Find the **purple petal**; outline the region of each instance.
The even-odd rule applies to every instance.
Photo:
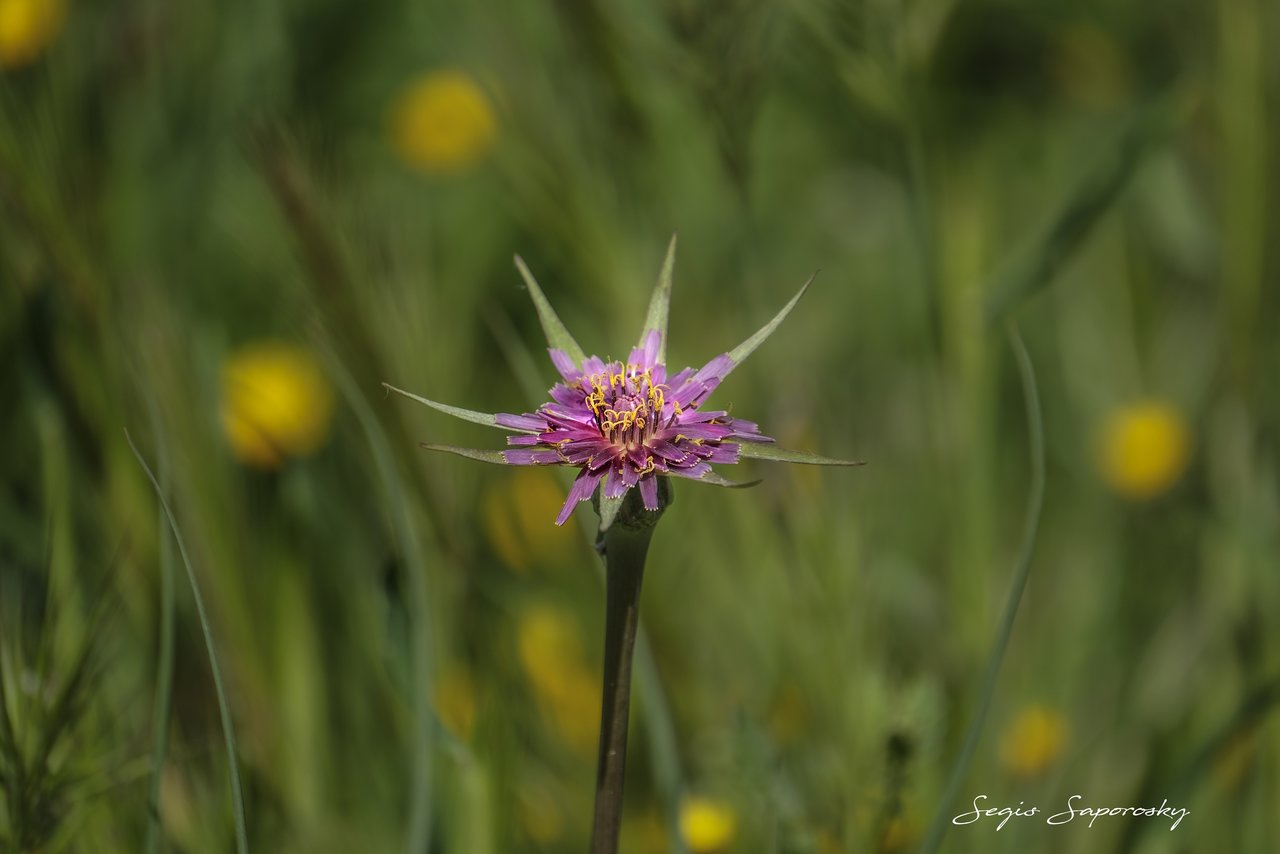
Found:
[[[682,407],[695,406],[700,403],[715,390],[723,379],[734,368],[734,363],[727,353],[717,356],[693,374],[678,387],[672,396]],[[671,385],[676,386],[674,379]],[[683,379],[684,372],[680,372]]]
[[[587,463],[594,457],[608,454],[612,450],[612,445],[603,439],[596,439],[570,442],[563,446],[561,451],[569,463],[577,465]]]
[[[525,446],[538,445],[542,441],[538,435],[532,434],[520,434],[516,435],[511,435],[507,437],[507,444],[513,446]]]
[[[615,467],[609,470],[608,477],[603,488],[603,497],[611,499],[617,499],[622,497],[630,486],[623,481],[619,468]]]
[[[518,415],[499,413],[495,416],[497,425],[513,429],[539,431],[546,429],[546,421],[533,415]]]
[[[502,451],[502,455],[508,464],[515,465],[552,465],[559,464],[564,461],[558,450],[528,449]]]
[[[681,413],[678,419],[678,423],[682,425],[687,424],[705,423],[715,419],[727,420],[727,411],[696,410],[691,412]]]
[[[694,373],[694,368],[685,368],[670,378],[668,384],[673,388],[677,388],[685,383]]]
[[[669,397],[669,401],[683,408],[695,406],[708,396],[716,387],[700,380],[691,379],[679,386]]]
[[[549,348],[549,353],[554,366],[564,379],[568,382],[572,382],[581,376],[581,372],[574,363],[573,359],[564,351],[556,348]]]
[[[717,381],[722,380],[734,368],[734,363],[727,352],[714,358],[695,373],[694,378],[700,380],[709,381],[713,379]]]
[[[720,444],[713,447],[710,454],[707,458],[708,462],[715,463],[733,464],[739,462],[740,452],[739,446],[735,444]]]
[[[657,489],[657,479],[655,475],[649,474],[642,478],[639,483],[639,488],[643,503],[646,510],[655,511],[658,509]]]
[[[676,461],[685,458],[687,451],[664,439],[655,439],[649,441],[649,449],[656,457],[668,460]]]
[[[615,446],[610,445],[592,458],[587,461],[587,469],[594,471],[611,465],[616,462],[620,452]]]
[[[673,440],[678,436],[683,436],[688,439],[723,439],[732,434],[733,430],[722,424],[683,424],[679,422],[663,430],[658,437],[668,440]]]
[[[637,366],[641,372],[651,370],[657,363],[657,355],[661,340],[661,333],[656,330],[649,330],[640,346],[632,349],[629,355],[629,363]]]
[[[560,513],[556,520],[556,525],[562,525],[567,521],[577,504],[590,498],[600,480],[604,476],[604,472],[594,473],[583,469],[574,481]]]
[[[657,364],[658,353],[660,349],[662,340],[662,333],[655,329],[651,329],[646,335],[643,346],[644,351],[643,364],[646,369],[654,368]]]
[[[557,383],[550,389],[549,394],[554,401],[569,406],[581,403],[584,396],[581,390],[570,388],[566,385],[562,383]]]
[[[561,424],[565,426],[589,426],[595,423],[594,417],[584,404],[576,405],[546,404],[538,411],[548,423]]]
[[[698,462],[690,467],[680,467],[672,466],[670,472],[672,475],[694,479],[698,479],[707,473],[711,471],[711,467],[705,462]]]

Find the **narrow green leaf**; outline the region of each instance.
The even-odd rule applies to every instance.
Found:
[[[171,725],[175,647],[175,557],[172,537],[167,534],[164,511],[158,507],[157,530],[164,532],[159,537],[160,595],[160,614],[159,639],[152,717],[153,735],[151,761],[151,777],[148,799],[148,816],[145,850],[148,854],[161,852],[163,831],[159,804]],[[169,463],[163,442],[158,442],[158,480],[166,492],[169,482]],[[154,401],[147,397],[154,432],[160,436],[159,416]]]
[[[637,347],[643,347],[646,337],[650,330],[657,330],[661,335],[657,361],[665,364],[668,332],[668,322],[675,256],[677,244],[677,235],[673,233],[659,277],[650,301],[644,326]]]
[[[188,579],[206,647],[224,738],[232,798],[232,807],[237,853],[248,854],[248,845],[243,792],[239,773],[236,743],[229,703],[223,681],[214,643],[211,626],[193,567],[175,517],[157,480],[126,430],[126,441],[153,488],[177,545]]]
[[[427,567],[422,536],[415,521],[417,517],[397,468],[390,441],[357,383],[329,343],[323,340],[330,372],[364,432],[369,450],[382,487],[385,509],[399,559],[403,564],[408,582],[404,597],[408,618],[411,728],[408,749],[407,813],[404,851],[416,852],[427,850],[433,837],[434,813],[434,762],[438,731],[433,712],[434,661],[432,610],[433,593],[429,581],[433,574]]]
[[[502,451],[467,448],[456,446],[420,443],[420,447],[428,450],[445,452],[480,461],[504,465],[508,465]]]
[[[738,482],[729,480],[714,472],[709,472],[698,478],[687,478],[688,481],[704,483],[710,485],[727,488],[741,489],[750,488],[756,486],[763,482],[763,478],[745,482]]]
[[[513,432],[526,433],[533,433],[537,431],[525,430],[504,426],[497,423],[495,415],[466,409],[437,402],[420,396],[383,382],[383,387],[440,411],[463,420]]]
[[[865,461],[855,461],[826,457],[804,451],[799,451],[782,448],[773,444],[743,443],[739,443],[740,455],[744,458],[793,463],[829,466],[856,466],[865,465]]]
[[[586,357],[585,353],[564,325],[552,307],[521,257],[517,254],[514,259],[516,266],[525,282],[536,308],[542,328],[551,347],[562,350],[569,355],[576,365],[580,366]]]
[[[797,293],[778,313],[772,320],[753,335],[733,350],[727,354],[735,367],[742,363],[747,357],[771,335],[789,314],[810,286],[817,274],[816,271],[804,284]]]
[[[1096,224],[1112,209],[1133,176],[1146,161],[1147,155],[1170,136],[1187,115],[1189,100],[1181,91],[1161,94],[1135,109],[1119,124],[1119,128],[1096,152],[1094,161],[1035,236],[1000,269],[985,305],[986,319],[992,322],[1000,319],[1020,303],[1053,281],[1057,273],[1085,241]]]
[[[1035,370],[1016,325],[1009,322],[1007,330],[1020,373],[1028,426],[1030,453],[1030,474],[1029,497],[1017,559],[1002,615],[975,699],[975,709],[967,727],[959,753],[952,767],[923,844],[919,850],[925,854],[933,854],[938,851],[950,822],[951,806],[958,794],[978,745],[998,684],[1000,668],[1009,643],[1023,593],[1027,585],[1037,538],[1045,491],[1045,453],[1044,430]]]

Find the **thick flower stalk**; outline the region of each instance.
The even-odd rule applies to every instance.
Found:
[[[806,292],[808,281],[771,321],[736,348],[716,356],[699,369],[667,370],[665,349],[675,245],[673,237],[639,339],[625,361],[587,356],[559,319],[521,258],[515,262],[530,292],[550,345],[551,360],[562,379],[549,390],[550,401],[526,414],[486,414],[441,403],[386,385],[389,389],[464,420],[507,430],[507,450],[486,450],[427,444],[423,447],[499,464],[567,466],[578,470],[555,524],[563,525],[578,504],[596,496],[600,520],[599,545],[607,567],[606,637],[596,802],[591,851],[596,854],[616,852],[620,823],[627,740],[631,660],[637,631],[640,588],[649,542],[661,512],[671,501],[670,481],[675,478],[721,486],[749,486],[724,479],[712,467],[749,458],[823,465],[857,465],[861,463],[781,449],[753,423],[707,406],[707,401],[723,380],[777,328]]]

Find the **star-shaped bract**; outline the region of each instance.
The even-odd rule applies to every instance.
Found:
[[[517,256],[516,264],[528,287],[548,339],[550,358],[563,379],[549,390],[550,400],[532,413],[491,415],[442,404],[387,385],[390,389],[459,418],[508,430],[510,450],[494,451],[434,445],[423,446],[481,460],[510,465],[565,465],[579,470],[556,522],[563,525],[579,502],[590,499],[602,482],[601,502],[602,529],[607,528],[629,488],[638,487],[645,509],[659,509],[657,477],[674,476],[721,486],[744,486],[718,476],[711,464],[733,464],[743,457],[823,465],[857,465],[861,463],[778,448],[754,423],[729,416],[726,411],[703,408],[706,400],[722,381],[780,325],[806,291],[813,277],[769,323],[732,351],[718,355],[699,369],[686,368],[671,376],[665,364],[665,343],[676,241],[673,237],[650,304],[641,338],[625,362],[588,357],[561,322],[523,261]]]

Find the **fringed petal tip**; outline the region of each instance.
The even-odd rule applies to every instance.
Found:
[[[571,516],[573,511],[579,503],[590,499],[594,493],[599,482],[604,477],[605,471],[593,472],[584,469],[574,481],[562,508],[556,520],[556,525],[561,527]]]

